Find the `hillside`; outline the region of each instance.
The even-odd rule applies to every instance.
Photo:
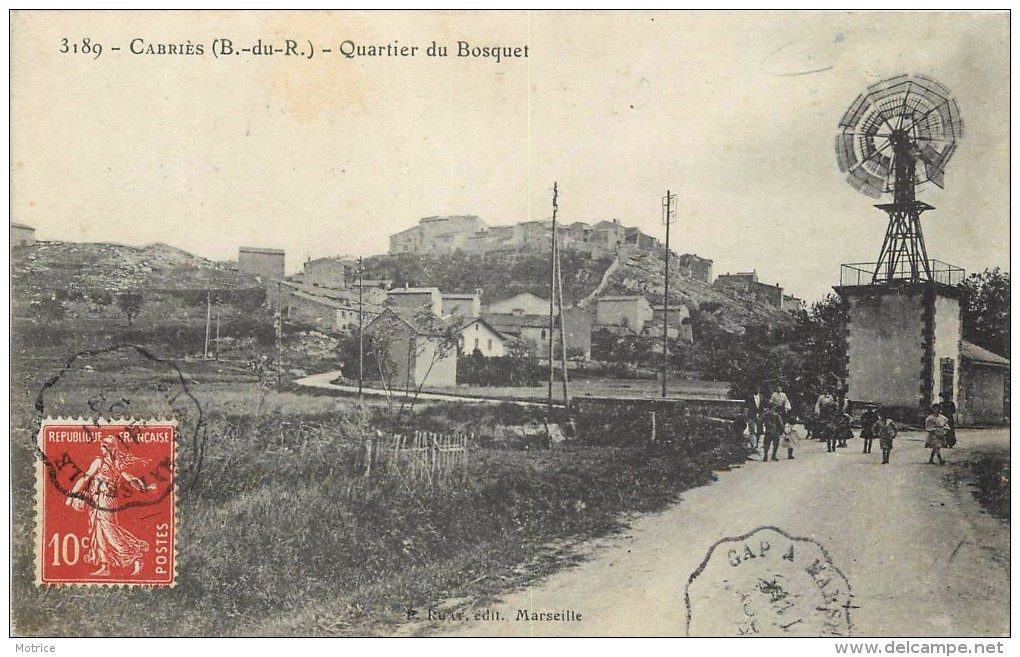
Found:
[[[744,326],[754,323],[785,323],[791,321],[791,315],[761,301],[753,296],[741,297],[731,296],[708,284],[695,279],[675,276],[671,272],[670,303],[683,303],[694,313],[699,312],[714,315],[719,327],[730,332],[740,331]],[[604,294],[644,295],[652,304],[661,304],[664,290],[664,264],[660,259],[645,257],[629,257],[611,274]]]
[[[479,254],[458,252],[431,257],[414,255],[376,256],[365,259],[366,278],[391,279],[395,287],[435,286],[444,292],[459,293],[471,293],[480,287],[483,291],[483,303],[513,296],[527,291],[548,299],[551,270],[548,254],[535,252]],[[573,251],[564,251],[561,256],[561,265],[565,304],[569,306],[588,295],[598,284],[604,271],[613,263],[611,258],[595,258]]]
[[[235,291],[261,287],[253,276],[228,269],[225,265],[192,255],[182,250],[162,244],[154,244],[140,247],[103,243],[80,243],[52,241],[14,249],[11,255],[11,274],[15,300],[24,301],[38,294],[55,290],[87,292],[100,290],[115,294],[123,292],[207,290]]]

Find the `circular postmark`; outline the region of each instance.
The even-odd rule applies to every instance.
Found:
[[[151,420],[165,418],[175,420],[174,446],[177,450],[174,467],[166,482],[158,481],[158,495],[131,495],[128,487],[124,488],[126,495],[115,504],[134,506],[159,503],[169,490],[197,480],[203,462],[207,430],[202,406],[189,384],[190,379],[174,361],[160,357],[148,348],[137,345],[119,345],[77,352],[69,357],[58,371],[45,380],[36,397],[35,408],[41,421],[48,417],[84,418],[78,422],[82,431],[92,433],[84,443],[98,442],[104,423],[116,422],[121,427],[115,436],[118,446],[128,452],[143,449]],[[90,456],[71,454],[72,462],[60,462],[37,445],[37,452],[45,467],[47,478],[59,492],[74,497],[72,482],[64,481],[66,473],[87,469]]]
[[[740,536],[722,539],[713,545],[700,565],[691,575],[685,588],[688,636],[849,636],[852,628],[850,614],[852,593],[847,579],[833,563],[825,549],[813,539],[793,536],[776,527],[764,526]]]

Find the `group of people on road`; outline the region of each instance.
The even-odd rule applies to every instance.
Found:
[[[787,459],[794,460],[794,452],[799,445],[800,437],[795,427],[799,420],[792,415],[792,403],[782,387],[778,386],[771,394],[756,391],[747,397],[744,417],[735,423],[757,450],[761,441],[764,461],[777,461],[780,447],[787,450]],[[827,389],[816,400],[813,416],[805,419],[806,437],[825,441],[828,454],[848,446],[848,440],[853,438],[852,417],[847,409],[846,400]],[[883,464],[889,464],[894,441],[900,430],[891,415],[891,410],[875,405],[867,405],[861,418],[860,436],[863,441],[863,454],[872,454],[874,440],[878,440]],[[932,405],[931,412],[925,419],[924,428],[928,435],[925,446],[931,450],[929,463],[946,463],[940,451],[944,447],[953,447],[956,443],[955,420],[955,403],[943,394],[943,403]]]
[[[781,386],[777,386],[776,390],[766,397],[766,393],[756,392],[750,396],[745,412],[743,432],[749,438],[754,437],[754,449],[758,449],[759,441],[763,441],[763,461],[779,461],[778,452],[781,447],[786,450],[788,460],[794,459],[794,451],[799,445],[800,437],[794,426],[797,419],[791,416],[792,404],[789,398]]]

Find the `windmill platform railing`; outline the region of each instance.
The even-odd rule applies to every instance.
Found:
[[[925,282],[929,280],[941,285],[955,286],[963,282],[966,276],[965,269],[934,259],[926,260],[931,276],[930,280],[926,271],[915,269],[908,260],[899,261],[890,272],[887,263],[872,262],[868,263],[849,263],[841,265],[840,286],[847,287],[856,286],[879,285],[903,281]]]

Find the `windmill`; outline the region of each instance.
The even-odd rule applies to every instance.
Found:
[[[836,143],[837,162],[851,187],[868,196],[888,200],[875,206],[888,215],[888,224],[877,263],[843,264],[839,286],[835,289],[844,302],[847,314],[847,347],[844,389],[849,399],[900,409],[903,418],[915,419],[917,412],[939,399],[956,400],[962,331],[959,288],[955,285],[965,275],[962,269],[928,258],[919,217],[934,207],[917,199],[918,191],[929,183],[943,188],[946,166],[964,132],[957,102],[945,86],[923,75],[899,75],[873,85],[855,99],[839,122]]]
[[[963,124],[957,103],[946,87],[923,75],[899,75],[872,85],[853,102],[840,121],[836,142],[837,161],[849,184],[857,190],[873,198],[892,193],[892,202],[875,206],[889,214],[889,222],[879,257],[872,273],[872,283],[886,283],[895,280],[934,281],[933,263],[928,259],[920,223],[920,214],[934,207],[915,198],[915,191],[927,181],[943,188],[945,168],[963,134]]]

